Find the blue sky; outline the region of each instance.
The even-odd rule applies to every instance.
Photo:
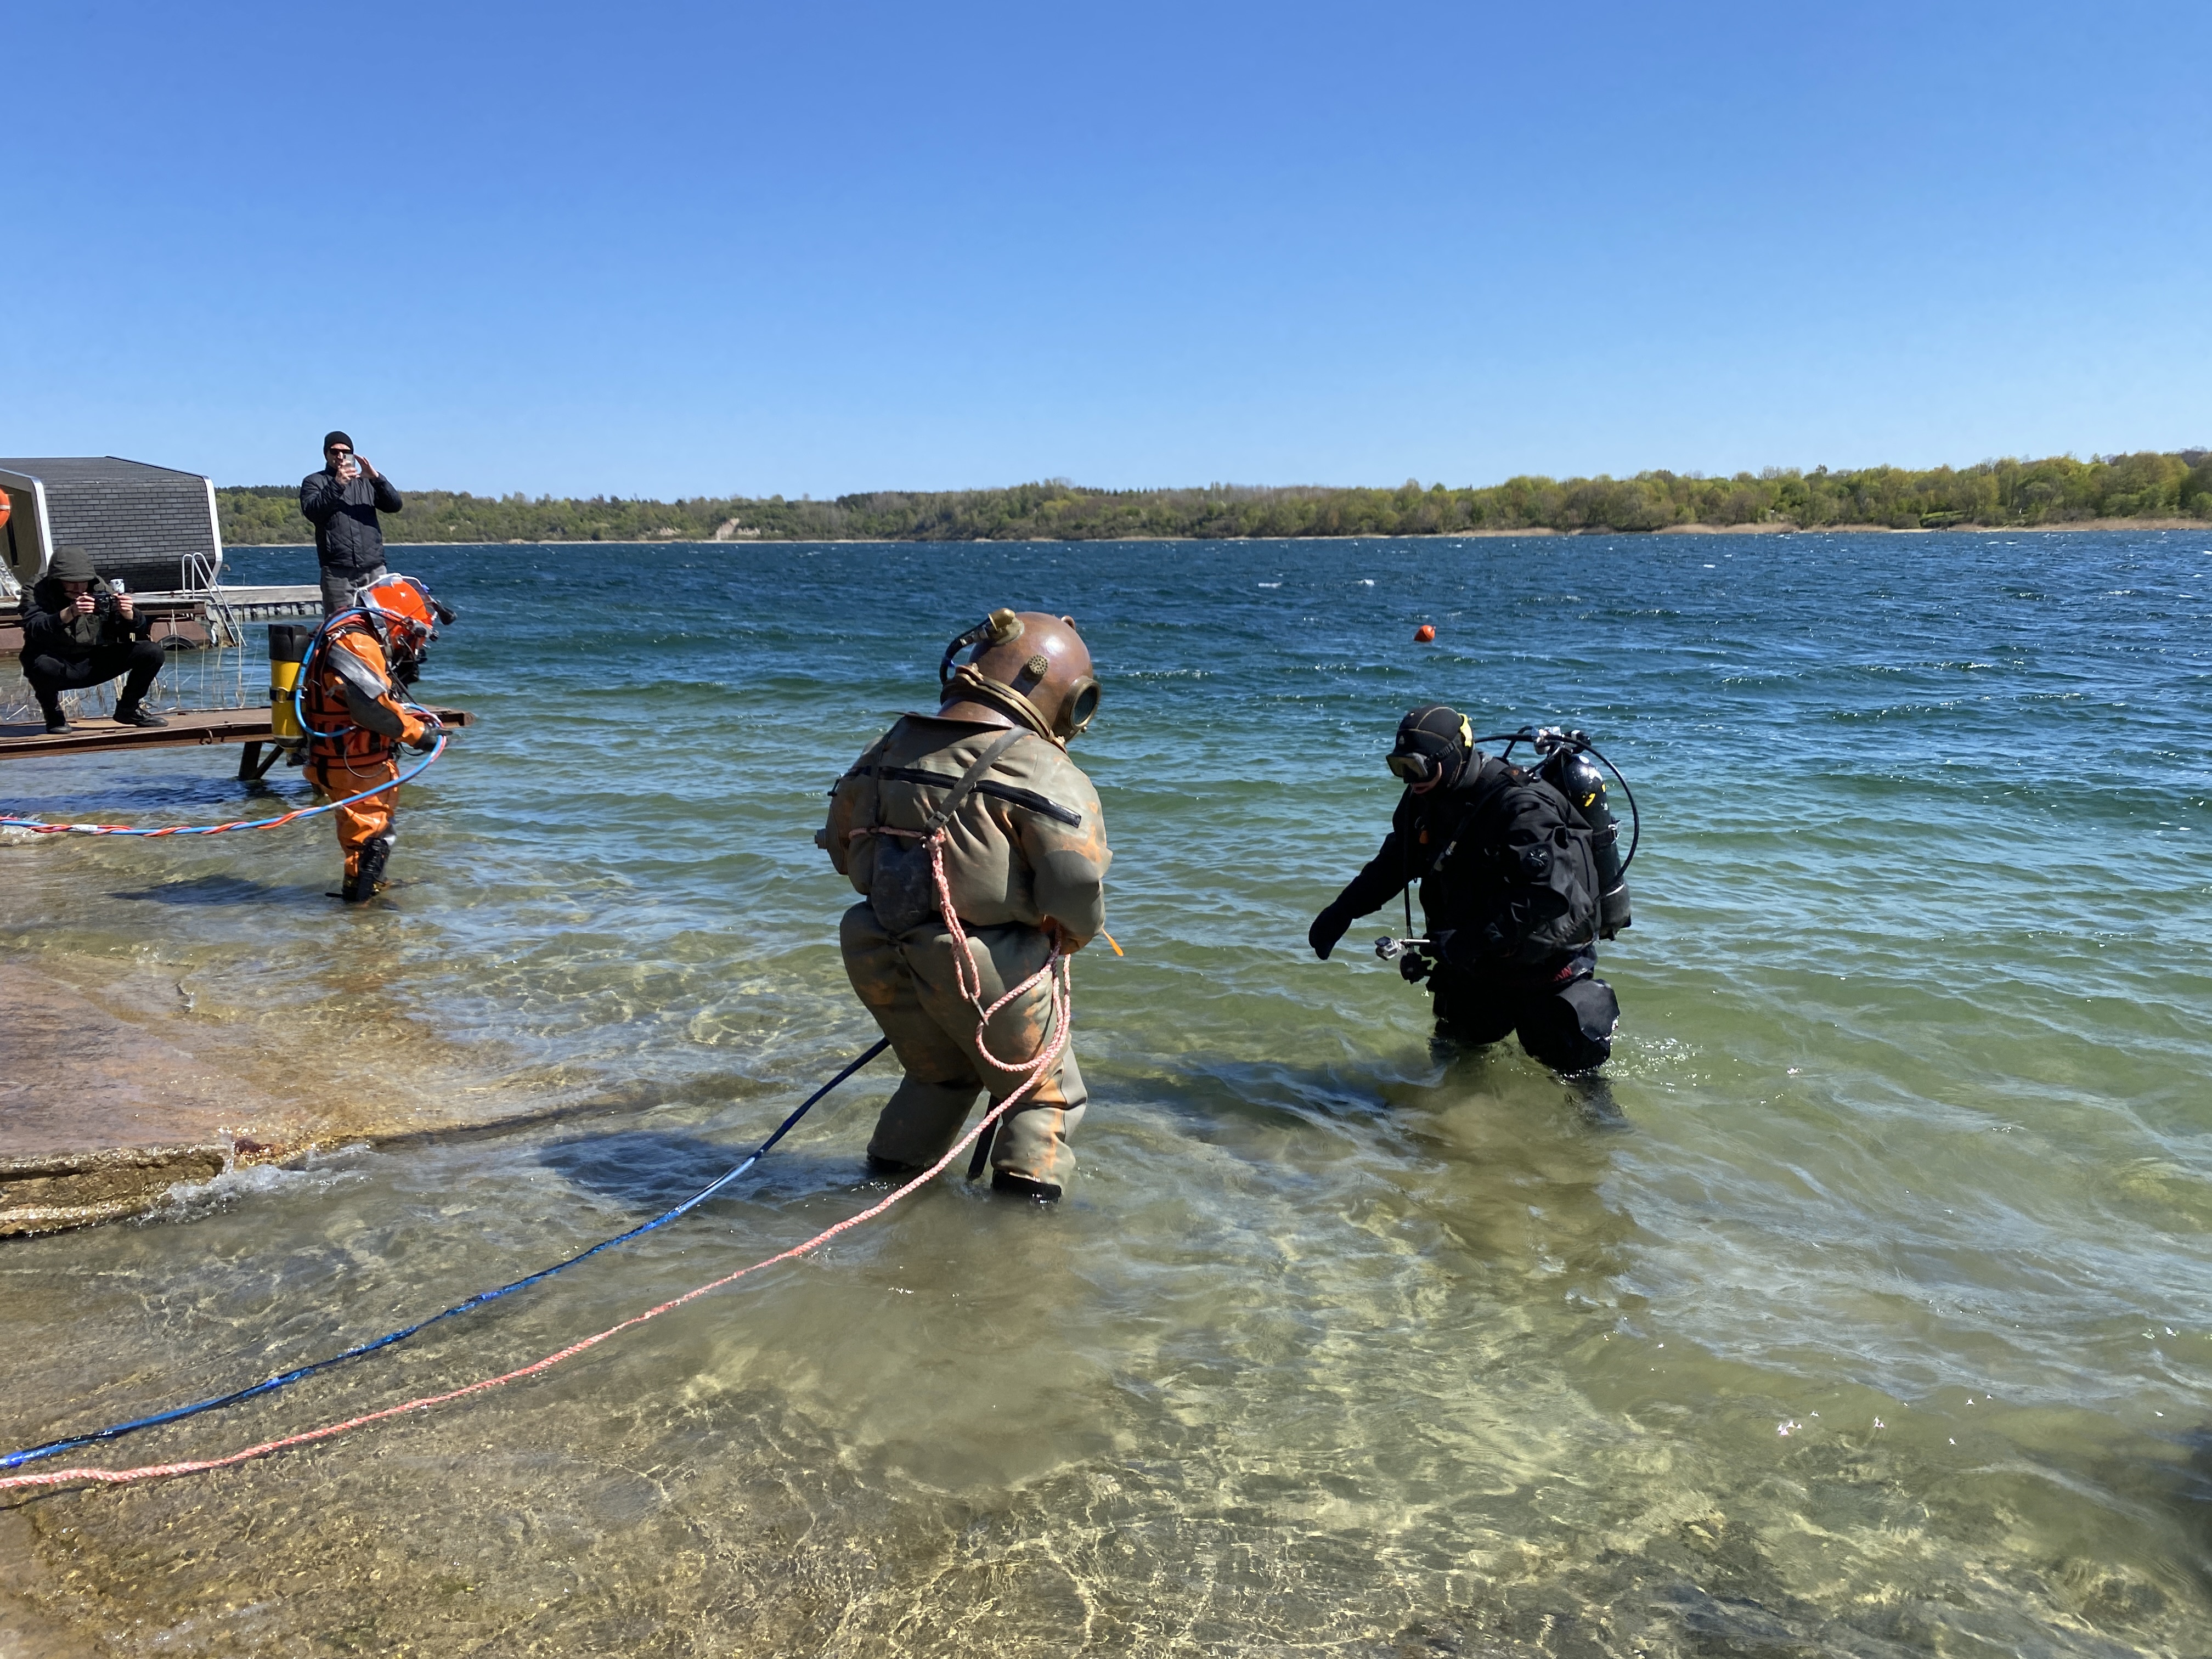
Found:
[[[1059,475],[1092,483],[1493,482],[1515,473],[1971,461],[1985,456],[2212,444],[2212,10],[2199,7],[1997,5],[801,5],[189,7],[95,3],[12,15],[4,408],[0,453],[124,453],[243,483],[296,480],[335,424],[404,487],[664,495],[963,487]]]

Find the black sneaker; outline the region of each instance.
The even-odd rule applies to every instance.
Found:
[[[64,713],[57,708],[45,711],[45,729],[48,734],[62,734],[69,732],[76,729]]]
[[[145,710],[140,705],[118,705],[112,717],[118,725],[145,728],[166,727],[169,724],[166,719]]]

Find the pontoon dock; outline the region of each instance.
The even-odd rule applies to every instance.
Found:
[[[72,732],[50,734],[39,724],[0,725],[0,759],[75,755],[162,748],[208,746],[232,743],[246,744],[238,775],[246,780],[264,775],[276,757],[273,751],[264,763],[261,750],[274,738],[269,709],[264,707],[167,713],[167,726],[158,728],[125,726],[105,718],[76,719]],[[473,717],[464,710],[434,708],[429,710],[448,729],[464,728],[473,723]]]

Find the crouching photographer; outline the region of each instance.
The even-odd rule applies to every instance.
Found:
[[[86,689],[125,677],[113,713],[119,725],[159,728],[168,722],[143,708],[143,699],[163,665],[163,647],[147,637],[151,622],[141,617],[129,594],[117,591],[100,577],[88,550],[72,544],[55,550],[47,574],[25,594],[21,602],[23,643],[21,653],[21,668],[40,705],[48,733],[63,733],[73,729],[59,702],[60,692]]]

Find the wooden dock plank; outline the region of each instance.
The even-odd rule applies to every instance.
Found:
[[[4,759],[271,741],[274,732],[267,708],[164,712],[169,726],[162,728],[127,727],[106,718],[78,719],[70,732],[49,735],[40,724],[0,725],[0,761]],[[473,716],[464,710],[434,708],[431,711],[447,728],[463,728],[473,724]]]

